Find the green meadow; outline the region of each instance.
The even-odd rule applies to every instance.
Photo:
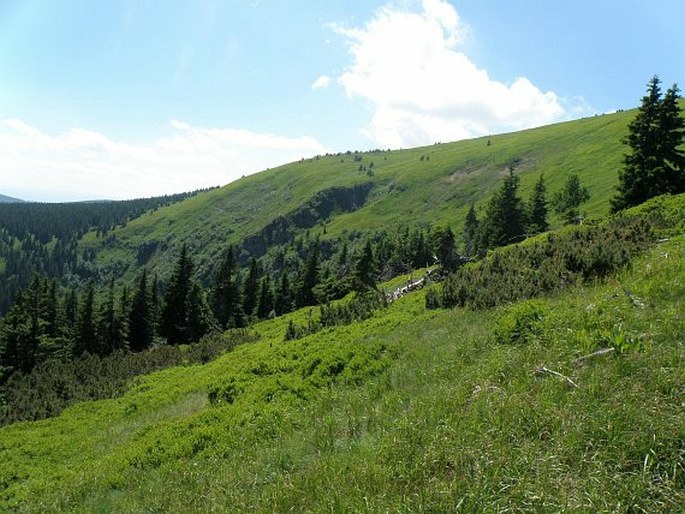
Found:
[[[425,309],[426,289],[404,296],[360,323],[325,328],[300,339],[284,341],[290,319],[302,326],[319,313],[315,306],[250,327],[257,338],[204,365],[179,366],[135,379],[121,397],[77,404],[55,418],[0,427],[0,511],[32,512],[679,512],[685,504],[685,412],[683,401],[685,378],[685,197],[658,198],[629,214],[657,220],[653,242],[617,272],[573,284],[556,293],[486,309]],[[410,155],[427,167],[419,199],[407,200],[418,211],[426,204],[421,194],[451,194],[442,184],[452,176],[444,170],[466,162],[466,155],[480,147],[473,167],[486,166],[488,148],[505,148],[484,172],[465,173],[464,184],[495,180],[510,158],[523,156],[523,183],[531,186],[538,172],[549,169],[550,190],[570,171],[578,171],[594,193],[587,210],[598,218],[606,213],[606,198],[614,182],[607,170],[620,156],[620,145],[609,156],[602,144],[572,145],[573,137],[586,137],[591,143],[602,130],[618,134],[626,127],[623,113],[508,136],[472,141],[389,154],[385,166],[379,156],[375,178]],[[173,207],[181,227],[184,209],[215,206],[233,195],[211,192]],[[126,237],[135,238],[155,229],[154,213],[126,226]],[[372,219],[391,219],[388,199],[377,199],[364,208]],[[296,164],[291,167],[339,166],[340,156]],[[394,169],[394,180],[421,183],[421,175]],[[435,201],[432,216],[446,222],[458,219]],[[347,226],[364,226],[365,215],[360,211],[345,215]],[[596,168],[605,167],[603,175],[576,163],[583,157]],[[343,229],[343,221],[331,220],[328,233]],[[536,143],[541,147],[535,158],[523,154]],[[505,260],[513,246],[495,250]],[[248,186],[238,183],[223,192]]]

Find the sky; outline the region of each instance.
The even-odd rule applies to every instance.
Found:
[[[147,197],[227,184],[247,174],[319,154],[378,148],[407,148],[523,129],[637,106],[649,79],[657,73],[666,86],[685,82],[685,40],[682,36],[685,3],[681,0],[575,0],[571,2],[491,0],[127,0],[0,0],[0,194],[36,201],[69,201]]]

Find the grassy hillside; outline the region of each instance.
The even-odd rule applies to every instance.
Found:
[[[187,241],[197,258],[200,274],[206,274],[213,266],[227,242],[238,244],[276,219],[294,212],[321,191],[370,183],[373,187],[365,203],[352,212],[335,212],[324,221],[311,228],[313,232],[330,238],[355,230],[369,230],[409,220],[452,225],[458,233],[471,202],[481,208],[498,185],[509,164],[517,161],[522,180],[522,194],[527,196],[539,174],[544,172],[550,194],[560,189],[568,174],[575,172],[593,194],[585,209],[589,215],[601,215],[607,212],[607,199],[613,195],[624,147],[620,142],[635,111],[631,111],[579,120],[515,133],[399,151],[381,151],[323,156],[286,165],[243,178],[222,188],[143,216],[104,238],[89,233],[81,245],[98,249],[96,265],[106,272],[127,273],[144,262],[167,269],[174,256],[169,250],[177,247],[180,241]]]
[[[289,319],[305,325],[311,309],[253,326],[261,337],[208,364],[173,368],[138,379],[122,398],[79,404],[55,418],[33,423],[21,423],[0,429],[0,509],[31,512],[252,511],[340,512],[431,511],[678,511],[685,502],[685,413],[683,409],[685,306],[685,197],[653,201],[638,211],[655,212],[670,229],[657,235],[663,239],[618,274],[594,284],[569,288],[561,294],[486,310],[425,310],[423,291],[402,298],[362,323],[328,329],[287,343],[282,339]],[[612,354],[578,361],[579,357],[604,347],[615,348]]]

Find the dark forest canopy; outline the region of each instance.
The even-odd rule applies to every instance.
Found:
[[[0,203],[0,315],[6,312],[19,290],[27,286],[34,272],[49,277],[61,277],[65,274],[77,272],[78,263],[77,242],[86,232],[94,230],[103,235],[146,212],[195,196],[199,191],[185,193],[149,198],[119,201],[67,203]]]

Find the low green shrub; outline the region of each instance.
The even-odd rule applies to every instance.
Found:
[[[529,343],[536,339],[542,332],[543,323],[547,315],[547,308],[543,302],[533,300],[517,304],[507,310],[498,320],[495,326],[494,333],[496,341],[502,344],[524,344]]]
[[[496,250],[480,262],[462,267],[448,277],[443,284],[439,294],[439,303],[433,293],[426,300],[426,308],[446,307],[469,307],[479,309],[491,308],[509,302],[528,299],[555,292],[575,284],[582,284],[605,278],[629,263],[631,259],[656,240],[652,226],[645,216],[621,216],[604,225],[578,227],[556,234],[549,234],[546,238]]]
[[[256,341],[257,336],[244,330],[233,330],[222,334],[215,333],[205,337],[198,343],[185,346],[162,345],[139,353],[119,351],[104,357],[88,354],[78,359],[68,360],[52,360],[41,363],[28,374],[14,373],[0,389],[0,426],[22,421],[32,421],[59,415],[65,408],[82,401],[115,398],[125,393],[133,377],[176,366],[182,366],[207,363],[239,344]]]

